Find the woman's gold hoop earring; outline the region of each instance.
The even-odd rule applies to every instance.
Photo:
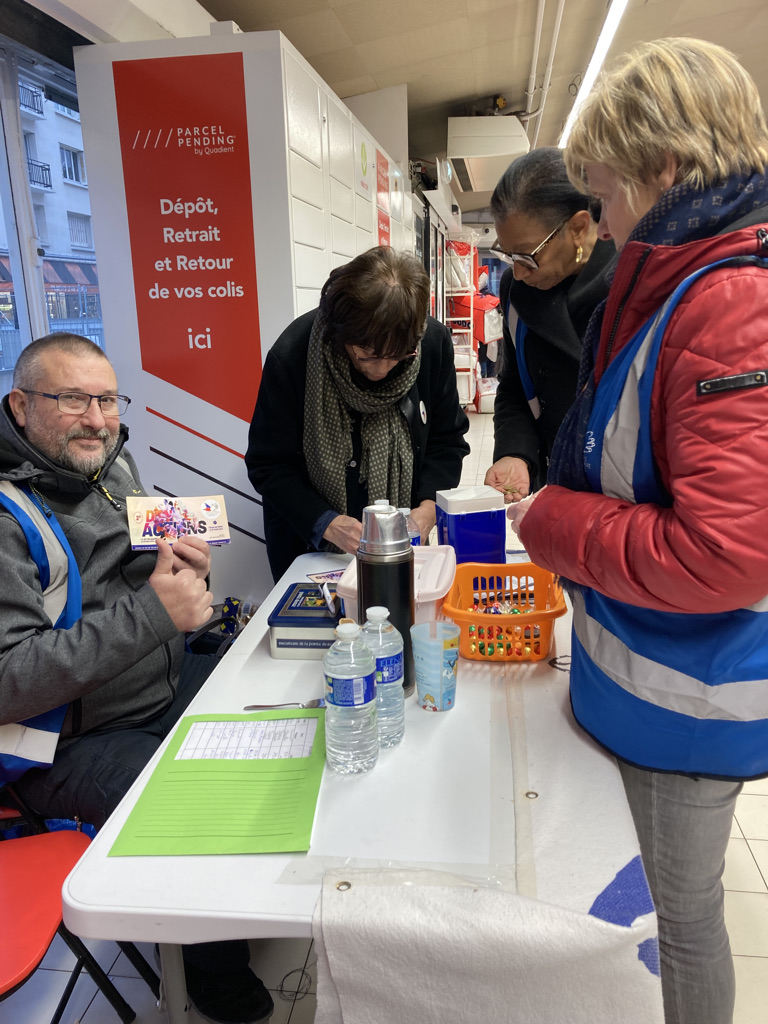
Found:
[[[583,257],[583,246],[579,245],[576,251],[575,261],[577,264],[581,262]]]

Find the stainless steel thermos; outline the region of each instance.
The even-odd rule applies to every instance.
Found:
[[[361,541],[357,551],[358,621],[362,624],[366,619],[366,608],[374,606],[388,607],[390,620],[403,636],[404,676],[403,686],[406,696],[414,691],[415,679],[410,629],[414,622],[414,556],[405,518],[399,510],[390,505],[372,505],[363,509]]]

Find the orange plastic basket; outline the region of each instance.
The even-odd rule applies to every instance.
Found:
[[[457,565],[454,581],[444,600],[442,612],[460,627],[459,654],[469,659],[485,661],[535,661],[546,657],[550,649],[555,619],[566,612],[566,607],[562,589],[550,572],[528,562],[497,565],[474,563],[464,563]]]

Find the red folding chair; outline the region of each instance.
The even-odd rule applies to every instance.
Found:
[[[61,890],[65,879],[89,844],[89,838],[79,831],[57,831],[0,841],[0,912],[4,921],[0,933],[0,1001],[25,983],[39,965],[57,932],[76,957],[76,963],[50,1024],[58,1024],[81,972],[84,967],[125,1024],[130,1024],[137,1016],[79,938],[72,934],[63,923]]]

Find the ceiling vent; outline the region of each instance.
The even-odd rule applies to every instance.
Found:
[[[463,192],[477,192],[492,191],[512,160],[529,151],[530,145],[522,123],[514,115],[502,116],[448,117],[447,154],[454,177]]]

